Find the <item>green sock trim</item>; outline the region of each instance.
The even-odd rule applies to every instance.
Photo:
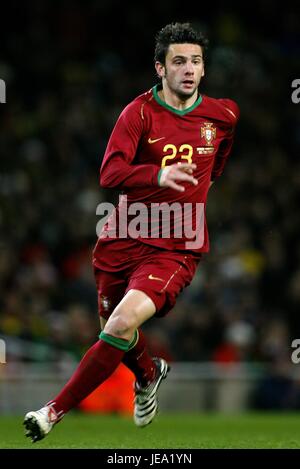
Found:
[[[138,341],[139,337],[139,333],[137,329],[136,328],[133,338],[129,344],[128,347],[127,351],[128,351],[134,348]]]
[[[129,346],[129,342],[127,340],[115,337],[105,333],[105,332],[102,331],[99,335],[99,338],[109,344],[121,350],[126,352],[127,351]]]

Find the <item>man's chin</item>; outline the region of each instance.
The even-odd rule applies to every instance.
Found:
[[[186,100],[192,97],[197,91],[196,87],[195,89],[191,90],[180,90],[178,93],[178,97],[183,100]]]

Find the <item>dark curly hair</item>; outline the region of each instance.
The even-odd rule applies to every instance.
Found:
[[[197,44],[202,47],[203,55],[203,59],[208,46],[208,41],[201,32],[196,31],[191,25],[190,23],[180,23],[176,22],[167,25],[159,31],[156,37],[156,41],[154,59],[155,61],[159,61],[160,63],[165,64],[165,60],[168,50],[170,44],[182,44],[184,43]]]

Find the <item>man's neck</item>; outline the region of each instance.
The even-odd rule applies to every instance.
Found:
[[[170,106],[178,110],[183,110],[187,109],[193,105],[198,98],[198,90],[195,90],[195,93],[191,96],[186,99],[185,100],[179,97],[175,94],[168,88],[166,87],[162,87],[158,92],[160,99]]]

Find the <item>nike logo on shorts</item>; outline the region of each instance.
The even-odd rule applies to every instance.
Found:
[[[165,280],[161,278],[157,277],[154,277],[151,273],[148,277],[149,279],[154,280],[163,281],[164,283]]]

